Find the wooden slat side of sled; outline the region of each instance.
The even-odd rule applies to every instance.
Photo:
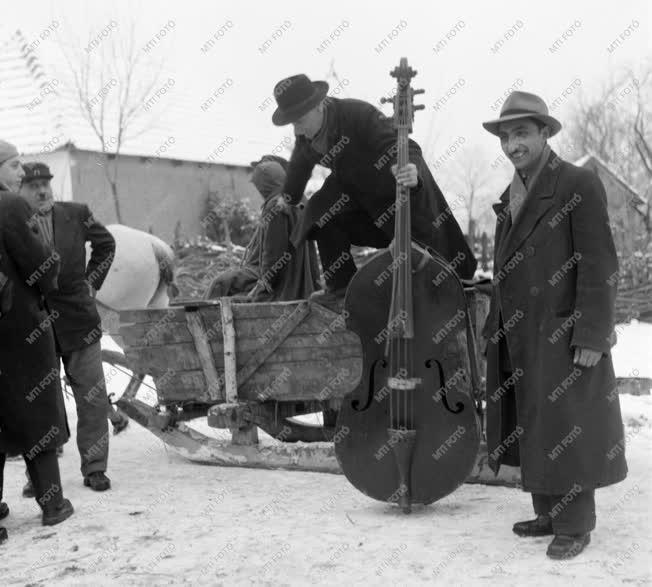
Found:
[[[357,334],[346,330],[343,320],[338,320],[338,315],[319,306],[304,301],[260,304],[232,304],[238,377],[237,398],[248,400],[263,398],[278,401],[309,400],[319,396],[323,399],[341,399],[358,384],[362,368],[361,346]],[[216,403],[225,399],[217,399],[206,377],[207,362],[198,351],[197,343],[184,315],[189,311],[200,316],[219,380],[224,379],[224,336],[220,304],[213,303],[194,307],[175,307],[165,310],[121,311],[121,334],[126,342],[125,354],[133,371],[151,373],[156,383],[161,403],[186,402]]]

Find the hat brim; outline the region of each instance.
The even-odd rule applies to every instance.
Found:
[[[499,128],[500,124],[509,121],[526,118],[533,118],[540,121],[550,128],[550,137],[554,136],[561,130],[562,126],[560,122],[554,117],[537,113],[520,113],[504,116],[495,120],[484,122],[481,124],[487,131],[499,137]]]
[[[313,89],[313,94],[306,100],[288,109],[283,110],[279,106],[272,116],[272,121],[275,126],[283,126],[296,121],[320,103],[326,97],[329,87],[329,83],[322,81],[312,81]]]

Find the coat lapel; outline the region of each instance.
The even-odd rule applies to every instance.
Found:
[[[554,192],[560,172],[560,159],[552,150],[547,162],[530,191],[515,222],[504,235],[504,240],[498,252],[498,263],[501,267],[532,232],[543,215],[545,215],[554,202]],[[508,200],[505,207],[508,213]]]

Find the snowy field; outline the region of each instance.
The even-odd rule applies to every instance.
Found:
[[[25,477],[22,461],[9,461],[6,466],[5,496],[12,513],[4,522],[10,538],[0,549],[0,585],[398,585],[652,585],[652,458],[652,396],[621,396],[621,403],[626,428],[629,477],[622,483],[596,492],[598,524],[587,550],[569,562],[553,562],[544,555],[550,538],[524,539],[511,533],[512,522],[532,517],[530,494],[512,488],[466,485],[441,501],[406,516],[395,508],[367,499],[353,489],[342,475],[210,467],[185,461],[133,421],[123,434],[112,438],[109,472],[114,489],[99,495],[82,486],[77,449],[70,441],[60,462],[65,493],[76,508],[74,516],[60,526],[42,528],[36,502],[20,496]],[[635,323],[620,327],[614,354],[618,376],[652,377],[652,326]],[[73,402],[68,404],[71,428],[77,425]],[[117,392],[123,382],[118,375],[109,384]]]

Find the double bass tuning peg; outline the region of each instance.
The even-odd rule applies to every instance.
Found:
[[[413,90],[413,95],[423,94],[425,93],[425,89],[415,89],[417,90]]]
[[[390,103],[388,102],[393,102],[393,99],[384,97],[381,97],[380,102],[381,104]]]
[[[421,110],[425,109],[425,105],[421,104],[419,105],[415,105],[413,106],[413,110]]]

